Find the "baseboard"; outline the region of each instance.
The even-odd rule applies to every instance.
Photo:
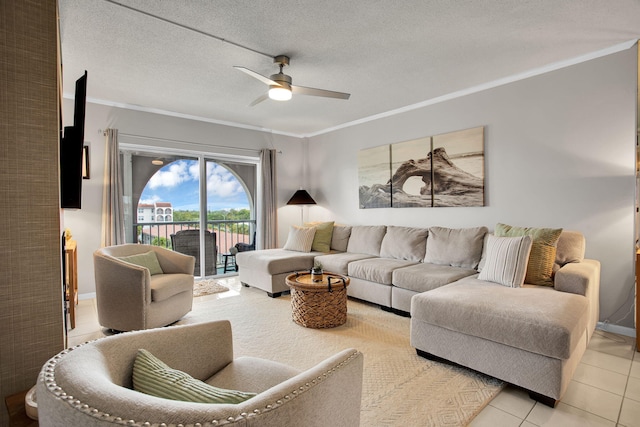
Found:
[[[96,297],[96,293],[94,292],[92,293],[90,293],[78,294],[78,299],[80,300],[95,299]]]
[[[602,322],[597,322],[596,329],[609,332],[631,337],[636,337],[636,330],[633,328],[625,327],[608,323]]]

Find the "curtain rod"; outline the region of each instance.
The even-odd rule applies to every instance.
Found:
[[[244,148],[240,147],[225,146],[221,145],[211,145],[202,143],[172,139],[159,137],[155,137],[139,135],[123,133],[119,133],[118,135],[121,136],[149,140],[153,140],[178,143],[197,146],[201,147],[229,149],[242,151],[256,153],[260,153],[261,150],[257,149]],[[105,135],[107,134],[103,131],[99,130]],[[282,153],[280,150],[278,153]]]

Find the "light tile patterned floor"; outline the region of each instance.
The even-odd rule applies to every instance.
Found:
[[[640,426],[640,353],[636,352],[635,339],[611,333],[597,330],[574,375],[566,394],[556,408],[552,409],[529,398],[526,392],[511,386],[506,387],[471,423],[471,427],[531,427],[535,426],[556,427],[610,426],[629,427]],[[95,299],[80,300],[76,313],[76,328],[69,333],[68,346],[105,336],[98,322]],[[205,304],[218,298],[224,298],[238,294],[241,286],[236,277],[227,277],[220,282],[227,285],[232,291],[198,298],[193,304]]]

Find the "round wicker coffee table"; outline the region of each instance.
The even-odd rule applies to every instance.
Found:
[[[291,289],[292,319],[299,325],[310,328],[331,328],[339,326],[346,322],[347,314],[347,297],[346,288],[349,284],[349,278],[338,274],[325,272],[321,281],[312,281],[310,272],[304,273],[294,273],[286,277],[286,283]]]

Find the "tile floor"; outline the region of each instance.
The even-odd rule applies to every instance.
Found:
[[[553,409],[531,400],[526,392],[511,386],[506,387],[471,423],[471,427],[505,427],[518,426],[527,427],[538,426],[553,427],[612,426],[627,427],[640,426],[640,354],[636,350],[635,339],[624,336],[597,330],[561,402]],[[80,300],[76,313],[76,328],[69,333],[68,344],[70,346],[101,337],[105,335],[97,320],[96,299]],[[205,305],[218,298],[240,293],[242,288],[236,276],[221,279],[222,283],[230,288],[229,292],[201,297],[194,301],[194,305]]]

